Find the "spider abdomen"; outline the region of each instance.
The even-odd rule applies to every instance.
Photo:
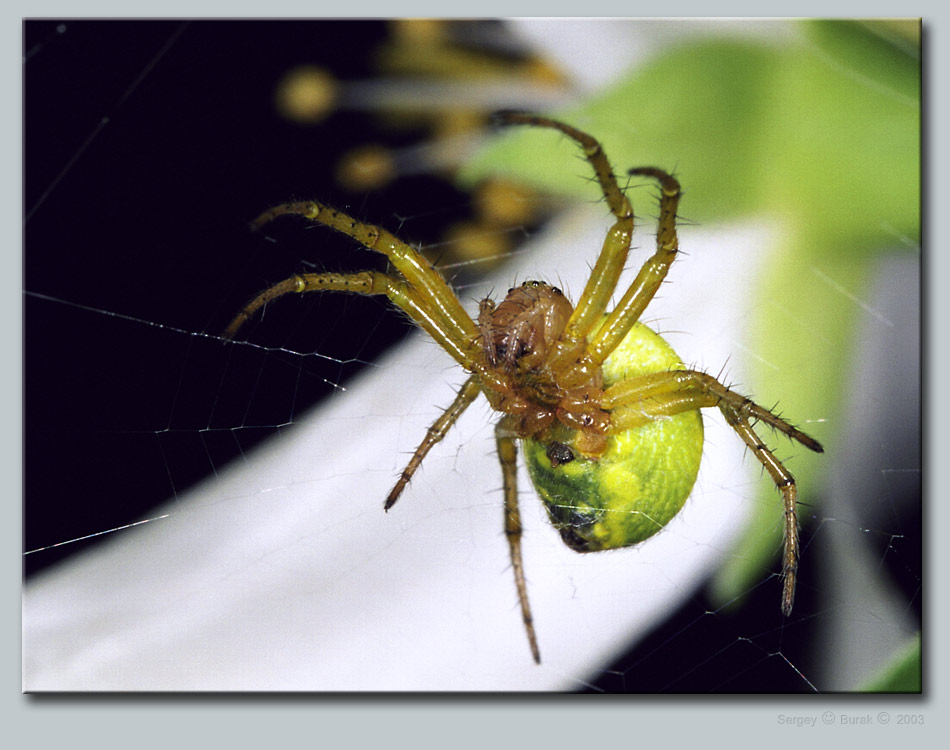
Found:
[[[531,478],[555,526],[568,546],[579,552],[604,550],[634,545],[647,539],[665,526],[681,510],[695,483],[703,449],[703,425],[699,410],[693,410],[653,420],[644,425],[608,435],[606,451],[599,458],[569,457],[564,450],[574,442],[573,430],[560,424],[542,439],[522,440],[524,454]],[[653,373],[685,368],[678,356],[662,338],[644,325],[636,324],[603,366],[605,385]]]

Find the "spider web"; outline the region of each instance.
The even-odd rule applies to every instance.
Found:
[[[532,666],[518,613],[502,534],[499,482],[488,409],[476,405],[429,458],[405,498],[387,515],[380,507],[396,472],[463,378],[447,357],[380,301],[325,294],[283,301],[247,330],[250,344],[225,345],[216,334],[251,293],[302,268],[361,270],[379,261],[337,237],[290,220],[254,236],[246,222],[277,199],[316,196],[438,250],[437,232],[465,210],[468,198],[432,177],[408,178],[394,191],[356,198],[332,192],[331,176],[339,144],[378,136],[378,126],[359,113],[340,113],[326,128],[308,129],[279,122],[268,107],[274,81],[294,62],[323,58],[342,77],[369,76],[370,62],[353,52],[385,34],[377,24],[32,23],[25,34],[25,572],[24,686],[32,690],[555,690],[776,693],[850,690],[870,675],[874,658],[919,628],[920,604],[918,379],[915,368],[882,366],[883,361],[920,362],[910,331],[919,330],[918,269],[898,261],[882,269],[878,290],[854,303],[870,310],[855,348],[857,367],[846,433],[856,437],[828,468],[827,496],[805,504],[804,554],[795,616],[781,620],[775,571],[764,569],[735,607],[711,604],[702,585],[720,562],[736,554],[737,532],[766,480],[729,432],[710,417],[704,472],[684,514],[649,547],[582,557],[563,548],[522,478],[527,576],[545,664]],[[689,362],[742,383],[741,363],[731,360],[751,311],[736,299],[719,309],[722,289],[752,283],[755,251],[770,239],[767,227],[694,231],[688,256],[647,314]],[[525,250],[487,282],[454,268],[463,302],[536,274],[577,294],[606,229],[603,206],[590,206],[559,220],[557,235],[536,233],[546,250]],[[728,247],[731,259],[707,260]]]

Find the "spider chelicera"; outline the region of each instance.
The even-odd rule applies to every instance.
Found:
[[[287,203],[268,210],[253,222],[257,228],[282,215],[297,215],[339,231],[388,258],[394,272],[308,273],[291,277],[259,293],[237,315],[222,334],[229,339],[264,305],[286,294],[331,291],[387,296],[470,374],[451,404],[431,426],[383,504],[390,510],[426,456],[480,393],[501,416],[494,430],[503,479],[504,523],[523,621],[534,661],[541,660],[528,599],[521,548],[522,530],[516,488],[517,440],[521,445],[532,481],[564,543],[580,553],[635,545],[662,529],[683,507],[698,474],[703,444],[702,408],[716,406],[772,478],[784,501],[784,535],[782,613],[791,614],[799,555],[795,479],[755,433],[753,424],[762,421],[817,453],[823,451],[819,442],[704,372],[687,368],[666,342],[638,320],[665,278],[678,250],[676,218],[681,192],[678,180],[658,167],[640,167],[628,172],[656,180],[661,190],[656,249],[612,311],[606,311],[628,257],[635,215],[597,139],[557,120],[533,114],[506,111],[496,118],[502,125],[527,125],[555,129],[577,142],[592,167],[614,221],[577,305],[572,305],[558,288],[535,280],[509,290],[503,301],[481,300],[476,320],[470,317],[443,277],[420,253],[382,228],[358,221],[342,212],[315,201]]]

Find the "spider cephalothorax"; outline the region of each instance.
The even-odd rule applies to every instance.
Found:
[[[383,504],[391,509],[424,458],[481,392],[501,416],[494,430],[504,486],[504,524],[523,620],[534,660],[541,661],[528,600],[521,550],[521,526],[516,484],[517,443],[519,439],[532,481],[563,541],[574,550],[587,552],[635,545],[662,529],[683,506],[697,477],[703,444],[702,408],[716,406],[774,481],[784,500],[783,613],[789,615],[793,604],[799,553],[795,479],[757,436],[752,425],[761,421],[816,452],[822,445],[781,418],[703,372],[686,368],[669,344],[638,320],[665,278],[678,250],[676,215],[681,193],[678,180],[658,167],[640,167],[627,173],[656,180],[660,187],[660,210],[655,250],[612,310],[607,309],[627,259],[634,227],[634,214],[598,141],[583,131],[544,116],[512,112],[499,115],[501,125],[521,124],[554,129],[577,142],[592,167],[614,221],[576,306],[558,288],[536,280],[511,289],[503,301],[482,300],[476,322],[471,318],[444,279],[419,252],[386,231],[315,201],[282,204],[259,216],[256,227],[282,215],[295,214],[337,230],[389,259],[394,272],[308,273],[292,277],[261,292],[240,311],[223,333],[229,339],[265,304],[288,293],[334,291],[387,296],[469,373],[453,403],[431,426]]]
[[[498,306],[488,297],[480,303],[478,322],[481,333],[481,339],[489,365],[503,365],[505,370],[513,372],[516,364],[519,372],[530,372],[546,362],[549,354],[557,343],[562,332],[573,311],[573,307],[560,289],[539,281],[526,281],[519,287],[509,289],[504,300]]]
[[[488,364],[495,376],[483,390],[494,409],[507,415],[503,420],[505,428],[519,438],[533,438],[544,442],[557,422],[576,431],[571,441],[576,450],[591,458],[601,456],[606,447],[610,415],[600,407],[603,379],[600,367],[585,368],[586,379],[578,380],[570,358],[554,356],[565,350],[564,329],[574,310],[570,302],[558,288],[539,281],[528,281],[509,290],[504,300],[496,306],[491,299],[481,301],[478,319],[480,338]],[[583,348],[576,347],[579,355]]]

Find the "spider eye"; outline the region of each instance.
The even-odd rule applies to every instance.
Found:
[[[551,463],[552,467],[556,467],[562,464],[569,463],[575,459],[573,452],[565,443],[553,442],[548,445],[546,450],[546,454]]]

